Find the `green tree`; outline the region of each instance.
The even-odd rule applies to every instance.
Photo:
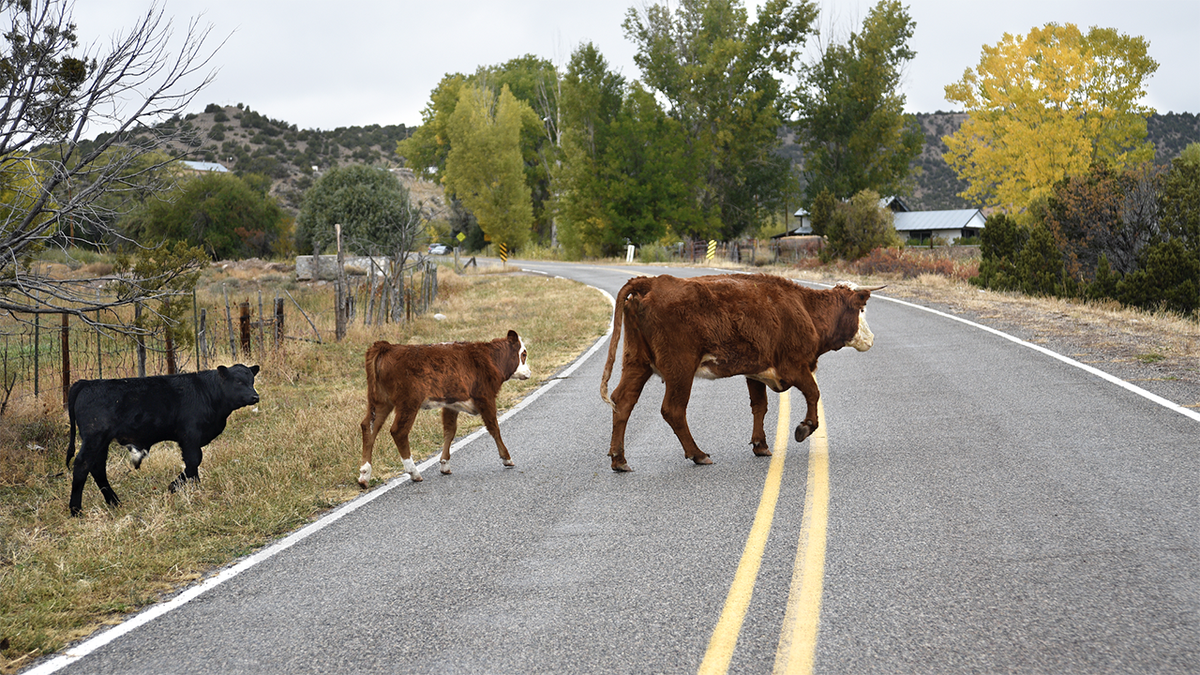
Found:
[[[980,249],[981,257],[978,276],[970,278],[971,283],[987,288],[1005,291],[1020,289],[1020,278],[1016,264],[1017,259],[1029,238],[1029,228],[1003,213],[997,213],[987,218],[984,229],[980,232]]]
[[[174,160],[169,155],[138,170],[133,168],[154,153],[160,141],[183,140],[183,130],[164,127],[152,142],[138,140],[135,132],[184,110],[197,92],[211,80],[201,72],[210,57],[202,53],[209,30],[194,23],[180,40],[168,40],[172,27],[162,8],[151,8],[125,33],[114,35],[109,47],[80,51],[70,3],[53,0],[0,0],[0,86],[6,94],[0,119],[0,247],[0,310],[28,313],[66,313],[88,322],[96,321],[97,310],[150,300],[163,294],[148,283],[138,292],[115,298],[96,294],[90,285],[55,279],[25,266],[35,252],[50,245],[70,249],[72,234],[101,240],[113,235],[114,218],[96,217],[123,209],[119,198],[131,173],[141,176]],[[92,143],[82,138],[99,123],[109,129]],[[112,198],[102,209],[101,197]]]
[[[828,189],[823,189],[812,201],[809,215],[813,234],[820,236],[825,236],[828,228],[834,217],[839,202]]]
[[[793,127],[805,156],[806,198],[810,203],[825,189],[841,200],[868,188],[886,196],[910,193],[909,174],[911,161],[920,153],[925,138],[914,117],[903,112],[905,97],[899,90],[904,67],[916,54],[907,46],[916,26],[899,0],[880,0],[866,17],[861,32],[851,34],[845,45],[829,44],[818,62],[805,69],[801,85],[795,93],[798,118]]]
[[[1047,199],[1054,184],[1068,176],[1085,174],[1090,164],[1105,162],[1117,168],[1152,160],[1153,146],[1146,142],[1146,117],[1153,111],[1137,103],[1144,95],[1144,83],[1159,65],[1147,55],[1148,43],[1143,38],[1120,35],[1114,29],[1093,28],[1084,36],[1074,24],[1051,24],[1031,30],[1028,36],[1005,35],[995,46],[985,46],[978,67],[966,71],[961,81],[946,86],[946,99],[963,105],[970,118],[952,135],[944,138],[947,148],[946,161],[969,186],[960,196],[1022,215],[1031,204]]]
[[[268,255],[281,234],[287,216],[273,198],[253,189],[245,180],[231,174],[209,172],[182,182],[177,189],[148,200],[137,210],[122,221],[122,225],[130,239],[140,242],[161,241],[182,242],[204,249],[213,260]]]
[[[627,36],[639,47],[634,61],[642,69],[644,86],[670,104],[668,114],[680,123],[704,180],[694,198],[703,218],[679,234],[702,238],[717,236],[728,239],[752,229],[782,206],[781,187],[790,180],[790,167],[774,155],[783,118],[780,109],[782,85],[778,78],[794,74],[797,60],[816,16],[815,4],[807,1],[768,0],[758,8],[756,22],[749,23],[744,5],[738,0],[681,0],[675,13],[665,4],[648,5],[642,12],[630,8],[623,25]]]
[[[561,195],[558,204],[562,242],[570,255],[609,255],[621,252],[626,244],[642,245],[659,240],[670,230],[687,231],[702,219],[694,198],[701,177],[680,122],[666,115],[652,95],[637,84],[625,91],[623,78],[608,71],[606,62],[590,43],[580,48],[573,56],[563,83],[563,163],[560,172]]]
[[[351,165],[331,169],[323,173],[305,194],[296,225],[295,242],[297,251],[303,254],[321,254],[336,246],[335,224],[342,225],[344,248],[364,254],[384,254],[401,256],[413,250],[422,234],[422,223],[419,212],[411,203],[409,193],[395,175],[384,169],[362,165]]]
[[[891,210],[882,205],[879,194],[871,190],[864,190],[854,195],[848,202],[838,203],[825,229],[826,245],[822,252],[824,259],[839,258],[852,261],[862,258],[876,248],[900,245],[899,238],[894,228],[894,218]]]
[[[1200,143],[1191,143],[1172,162],[1170,170],[1164,175],[1158,197],[1159,220],[1162,233],[1167,238],[1181,240],[1187,249],[1200,257]]]
[[[1144,248],[1139,254],[1138,269],[1127,275],[1116,283],[1115,297],[1123,303],[1151,310],[1166,309],[1190,315],[1200,309],[1200,255],[1188,250],[1180,238],[1156,242]]]
[[[1020,290],[1028,295],[1051,296],[1064,294],[1064,270],[1063,257],[1050,230],[1042,225],[1035,225],[1030,229],[1028,238],[1015,260],[1016,275],[1020,280]]]
[[[461,89],[459,100],[448,124],[450,147],[443,181],[448,191],[463,202],[474,214],[480,227],[492,242],[505,244],[510,250],[520,249],[528,241],[533,217],[530,189],[525,180],[520,144],[521,129],[526,120],[535,115],[529,106],[517,100],[505,85],[497,95],[488,89],[467,85]]]

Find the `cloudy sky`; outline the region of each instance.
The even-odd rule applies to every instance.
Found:
[[[309,130],[373,124],[419,125],[431,91],[446,73],[473,73],[480,65],[496,65],[528,53],[564,66],[577,46],[592,41],[615,69],[631,80],[641,75],[633,62],[634,48],[620,27],[628,7],[642,7],[647,0],[441,0],[370,2],[364,0],[267,2],[262,0],[159,0],[177,35],[185,33],[191,18],[212,26],[210,46],[224,42],[212,59],[216,80],[195,99],[192,112],[200,112],[208,103],[243,104],[259,113]],[[907,0],[906,5],[917,26],[910,45],[918,55],[909,63],[903,88],[910,113],[953,109],[944,98],[944,86],[960,79],[965,69],[977,66],[983,46],[997,43],[1005,33],[1021,34],[1050,22],[1115,28],[1121,33],[1146,37],[1159,69],[1149,81],[1146,103],[1160,112],[1200,112],[1200,0],[964,0]],[[107,44],[116,32],[127,30],[151,7],[151,0],[75,0],[74,16],[82,42]],[[817,0],[822,12],[820,25],[842,35],[857,29],[874,0]]]

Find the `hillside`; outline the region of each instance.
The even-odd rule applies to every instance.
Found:
[[[341,127],[329,131],[297,129],[295,125],[269,118],[242,105],[221,107],[212,103],[204,112],[164,122],[163,128],[185,131],[190,140],[186,149],[191,160],[219,162],[235,173],[257,173],[269,176],[274,181],[271,192],[289,212],[297,213],[304,192],[312,183],[316,171],[349,164],[370,164],[395,170],[428,216],[444,217],[446,208],[440,185],[419,179],[409,170],[400,168],[401,161],[394,151],[397,142],[416,130],[404,125]],[[964,208],[972,206],[956,195],[966,188],[942,159],[943,137],[952,134],[967,117],[962,113],[937,112],[914,115],[925,133],[926,144],[913,165],[919,171],[915,177],[916,189],[908,204],[914,208],[926,210]],[[1200,142],[1200,116],[1190,113],[1153,114],[1148,121],[1148,138],[1156,147],[1156,162],[1166,164],[1189,143]],[[786,131],[779,152],[794,162],[802,162],[802,155]]]
[[[355,164],[375,165],[394,170],[428,215],[440,215],[445,209],[441,188],[427,181],[417,180],[411,171],[400,168],[400,160],[395,154],[396,143],[416,130],[402,125],[341,127],[331,130],[300,130],[293,124],[269,118],[242,105],[222,107],[211,103],[204,112],[171,119],[158,127],[159,131],[182,131],[188,145],[173,144],[173,149],[187,152],[187,159],[219,163],[236,174],[255,173],[267,176],[272,180],[271,193],[288,212],[298,213],[304,193],[312,184],[317,172],[334,167]]]

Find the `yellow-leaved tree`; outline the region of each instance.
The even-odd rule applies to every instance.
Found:
[[[1146,141],[1146,117],[1154,111],[1138,102],[1145,96],[1145,82],[1159,66],[1148,54],[1149,43],[1143,38],[1119,34],[1115,29],[1092,27],[1085,36],[1075,25],[1050,23],[1023,36],[1005,35],[994,47],[985,45],[978,67],[966,71],[961,81],[945,86],[946,100],[962,104],[969,117],[954,134],[943,138],[948,149],[944,159],[970,187],[960,195],[988,206],[999,206],[1015,216],[1050,195],[1053,184],[1066,176],[1084,174],[1090,165],[1101,160],[1117,167],[1147,161],[1153,157],[1153,145]]]
[[[525,180],[520,141],[521,128],[526,117],[535,115],[529,106],[515,98],[505,84],[498,96],[489,88],[464,83],[460,90],[457,104],[447,126],[450,143],[443,180],[445,187],[459,198],[475,216],[481,229],[493,243],[503,243],[511,250],[518,249],[528,241],[533,220],[531,191]]]

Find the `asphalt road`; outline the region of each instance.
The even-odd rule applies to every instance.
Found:
[[[652,379],[631,419],[626,447],[633,474],[612,473],[606,456],[612,414],[597,394],[604,353],[594,353],[542,394],[500,422],[517,467],[503,470],[490,437],[482,435],[457,449],[452,477],[427,469],[424,483],[394,481],[323,522],[177,600],[42,667],[76,673],[695,673],[707,667],[747,559],[758,566],[726,658],[713,672],[762,673],[773,671],[796,606],[793,582],[804,573],[821,585],[815,649],[797,672],[838,673],[1200,673],[1200,422],[1077,367],[963,323],[875,296],[867,307],[876,345],[866,354],[845,350],[823,356],[818,374],[825,419],[825,449],[789,439],[804,399],[795,391],[784,460],[752,456],[748,396],[741,378],[696,383],[688,413],[693,433],[715,464],[694,467],[659,414],[662,384]],[[516,262],[527,269],[568,276],[613,293],[632,274],[664,270]],[[828,491],[827,518],[803,517],[816,485]],[[823,566],[796,563],[823,533]],[[773,442],[781,397],[771,393],[766,436]],[[827,450],[827,477],[815,484],[810,462]],[[758,554],[749,555],[765,510],[771,518]],[[774,510],[759,508],[773,484],[778,487]]]

